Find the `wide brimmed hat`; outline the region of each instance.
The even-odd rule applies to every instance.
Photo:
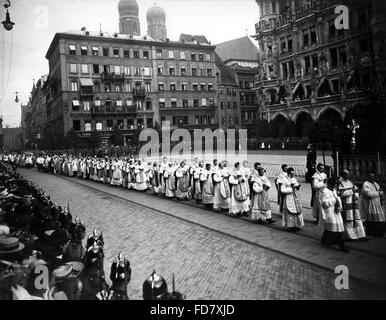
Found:
[[[78,261],[70,261],[72,262],[67,262],[66,265],[70,265],[72,268],[72,275],[70,276],[77,277],[82,273],[82,272],[84,268],[84,264],[82,262]]]
[[[56,280],[60,280],[64,279],[68,277],[72,274],[73,269],[72,265],[68,264],[64,265],[63,265],[55,269],[52,273],[52,275],[55,279]]]
[[[20,242],[18,238],[12,237],[8,237],[10,238],[0,238],[0,254],[7,254],[14,253],[22,251],[25,247],[25,245],[21,243]]]

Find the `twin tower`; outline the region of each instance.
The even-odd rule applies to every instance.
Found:
[[[136,0],[120,0],[118,7],[120,19],[119,28],[119,32],[122,34],[140,35],[139,8]],[[156,40],[165,41],[167,37],[166,24],[165,25],[166,17],[165,11],[160,7],[155,5],[147,10],[146,18],[147,16],[148,29],[147,33],[152,39]]]

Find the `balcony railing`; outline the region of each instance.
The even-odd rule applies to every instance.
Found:
[[[101,75],[102,82],[103,81],[124,81],[124,74],[119,74],[103,72]]]
[[[311,99],[304,99],[302,100],[292,101],[291,104],[292,107],[299,107],[304,106],[311,105]]]
[[[82,88],[80,91],[80,95],[83,96],[93,96],[94,92],[93,94],[93,89],[92,87],[90,88]]]
[[[350,92],[346,94],[346,99],[351,100],[365,98],[369,98],[369,92],[367,91],[357,91],[355,92]]]
[[[134,88],[133,91],[133,97],[139,99],[144,99],[146,96],[146,92],[145,88]]]
[[[282,110],[287,108],[287,103],[282,103],[284,104],[276,104],[268,105],[267,108],[272,111]]]
[[[337,102],[341,100],[341,96],[339,93],[338,95],[334,95],[322,97],[318,97],[317,99],[317,103],[324,103]]]
[[[261,80],[256,82],[257,85],[260,86],[264,87],[271,86],[277,86],[281,84],[279,80],[273,79],[275,80]]]
[[[133,106],[130,107],[126,106],[118,107],[120,106],[113,106],[109,107],[93,107],[91,110],[93,114],[111,114],[130,113],[135,113],[136,111],[135,107]]]

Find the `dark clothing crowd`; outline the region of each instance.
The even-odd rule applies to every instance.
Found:
[[[51,201],[50,196],[42,189],[31,181],[25,179],[17,173],[11,162],[0,162],[0,300],[128,300],[127,287],[131,279],[131,268],[130,263],[120,252],[112,263],[109,277],[111,285],[105,280],[104,261],[104,240],[102,231],[94,230],[86,239],[86,227],[78,218],[73,219],[69,206],[62,207]],[[143,285],[143,299],[178,300],[184,299],[183,295],[175,291],[168,292],[166,281],[154,272],[145,281]],[[28,161],[25,165],[34,165]]]

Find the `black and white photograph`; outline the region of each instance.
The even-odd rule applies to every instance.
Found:
[[[386,0],[0,0],[0,300],[92,300],[99,305],[112,300],[127,300],[126,304],[138,303],[138,311],[148,319],[204,319],[214,316],[224,319],[240,319],[241,303],[271,300],[386,300],[386,222],[385,218],[386,160]]]

